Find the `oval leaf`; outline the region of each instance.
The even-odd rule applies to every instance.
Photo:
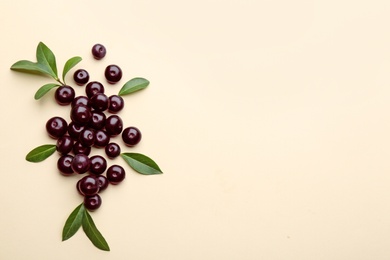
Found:
[[[122,153],[121,156],[133,169],[139,173],[146,175],[161,174],[162,174],[162,172],[158,165],[150,158],[142,154],[136,153]]]
[[[125,95],[138,91],[145,88],[149,85],[150,82],[147,80],[143,78],[134,78],[125,83],[125,85],[120,90],[118,95],[122,96]]]
[[[58,87],[59,85],[55,83],[49,83],[44,85],[40,88],[38,90],[35,94],[34,98],[36,99],[34,100],[37,100],[41,98],[42,97],[53,88]]]
[[[45,67],[40,64],[36,63],[26,60],[20,60],[12,65],[10,69],[15,71],[27,73],[44,75],[51,76],[51,73]]]
[[[38,63],[45,67],[50,74],[54,79],[58,79],[56,63],[56,61],[54,53],[42,42],[40,42],[37,47],[36,54],[37,59]]]
[[[67,219],[63,229],[62,236],[62,241],[64,241],[72,237],[78,230],[81,227],[85,209],[83,202],[79,206],[74,209]]]
[[[26,156],[26,160],[30,162],[40,162],[44,160],[53,154],[56,150],[56,145],[50,144],[45,144],[47,145],[42,145],[31,150]]]
[[[81,57],[76,56],[72,58],[71,58],[65,63],[62,76],[63,81],[65,82],[65,77],[66,75],[70,70],[71,69],[79,63],[82,59]]]
[[[84,210],[84,215],[82,219],[82,226],[85,233],[92,243],[98,248],[105,251],[110,251],[109,245],[108,244],[105,239],[97,228],[93,221],[92,217],[90,215],[87,210]]]

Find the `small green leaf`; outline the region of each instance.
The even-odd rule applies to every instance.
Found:
[[[58,79],[56,63],[55,55],[54,54],[44,43],[40,42],[37,47],[36,54],[37,59],[38,63],[45,67],[50,74],[54,79]]]
[[[58,87],[59,85],[55,83],[48,83],[50,84],[46,84],[39,88],[37,92],[36,92],[34,97],[36,101],[42,97],[53,88]]]
[[[65,63],[62,76],[63,81],[65,82],[65,77],[68,72],[82,60],[82,59],[83,58],[76,56],[71,58]]]
[[[87,210],[84,210],[84,215],[82,219],[82,226],[85,233],[92,243],[98,248],[105,251],[110,251],[109,245],[108,244],[105,239],[97,228],[93,221],[92,217],[90,215]]]
[[[134,78],[125,83],[125,85],[120,90],[118,95],[122,96],[125,95],[138,91],[145,88],[149,85],[150,82],[147,80],[143,78]]]
[[[36,63],[26,60],[20,60],[12,65],[10,69],[15,71],[27,73],[37,74],[51,76],[51,75],[50,71],[46,70],[48,69],[42,65],[38,63]]]
[[[78,230],[81,227],[85,209],[83,202],[79,206],[74,209],[67,219],[63,229],[62,236],[62,241],[64,241],[72,237]]]
[[[121,156],[134,170],[140,173],[145,175],[162,174],[162,172],[157,164],[150,158],[142,154],[136,153],[122,153]]]
[[[26,156],[26,160],[30,162],[40,162],[44,160],[53,154],[56,150],[56,145],[50,144],[45,144],[47,145],[42,145],[31,150]]]

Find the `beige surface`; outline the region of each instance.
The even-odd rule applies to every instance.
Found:
[[[315,1],[217,0],[178,1],[4,1],[0,4],[1,66],[1,166],[2,182],[0,192],[0,259],[141,259],[197,260],[234,259],[317,259],[390,259],[390,35],[390,2],[341,0]],[[35,59],[35,48],[39,41],[44,42],[55,52],[60,69],[68,57],[79,55],[85,58],[78,67],[89,69],[92,79],[104,81],[102,71],[110,62],[120,65],[125,73],[121,84],[106,88],[108,93],[116,93],[125,80],[141,75],[152,82],[148,89],[126,98],[126,109],[121,114],[126,125],[137,125],[143,133],[143,140],[137,148],[124,150],[142,152],[156,160],[165,174],[158,176],[140,176],[129,169],[125,183],[105,191],[102,207],[92,216],[113,250],[109,253],[96,250],[81,231],[68,241],[61,243],[61,231],[66,217],[81,201],[74,187],[76,178],[63,178],[57,173],[54,156],[39,164],[26,163],[24,157],[33,147],[53,141],[45,135],[44,124],[53,115],[67,116],[68,108],[57,106],[49,95],[38,102],[33,99],[35,91],[50,80],[9,71],[10,64],[21,59]],[[109,49],[106,58],[98,62],[92,59],[89,49],[99,41]],[[84,89],[75,87],[80,95]]]

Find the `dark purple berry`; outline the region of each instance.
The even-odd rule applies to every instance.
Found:
[[[82,145],[86,147],[89,147],[93,145],[95,141],[95,133],[92,129],[86,128],[80,133],[79,140]]]
[[[105,57],[106,53],[106,47],[101,44],[95,44],[92,48],[92,53],[93,57],[97,60],[99,60]]]
[[[99,191],[99,184],[98,180],[95,176],[91,175],[87,175],[80,179],[80,181],[78,185],[79,187],[80,193],[84,195],[85,196],[91,196],[97,194]]]
[[[96,178],[98,179],[99,185],[99,193],[106,189],[107,188],[109,183],[107,179],[104,175],[98,175]]]
[[[57,162],[57,167],[61,174],[65,176],[69,176],[73,174],[74,172],[71,166],[72,164],[73,156],[69,155],[64,155],[60,157]]]
[[[73,107],[70,114],[70,117],[72,121],[79,125],[86,125],[90,120],[92,115],[91,110],[90,108],[84,105],[77,105]]]
[[[109,136],[115,136],[119,135],[122,131],[123,127],[123,123],[120,117],[116,115],[110,115],[106,120],[105,127],[106,131]]]
[[[99,148],[106,147],[110,140],[110,138],[106,132],[102,130],[99,130],[95,131],[95,139],[94,146]]]
[[[79,69],[74,72],[73,78],[76,83],[77,84],[81,86],[86,84],[89,80],[89,74],[86,70],[82,69]]]
[[[112,165],[107,169],[106,176],[109,182],[114,185],[118,184],[124,180],[125,176],[125,171],[122,166],[116,165]]]
[[[90,106],[90,101],[88,97],[86,96],[77,96],[79,97],[75,97],[71,104],[72,109],[75,106],[79,105]]]
[[[98,175],[103,173],[107,168],[107,163],[105,158],[99,155],[97,155],[90,157],[90,159],[91,165],[89,171],[94,174]]]
[[[50,137],[56,139],[63,136],[67,131],[67,127],[68,127],[67,123],[64,118],[58,117],[53,117],[47,121],[46,125],[46,129]]]
[[[77,154],[73,157],[71,168],[72,166],[73,171],[79,174],[80,174],[84,173],[88,171],[90,167],[90,160],[87,155],[83,154]]]
[[[104,93],[105,90],[103,85],[100,82],[96,81],[90,81],[86,86],[85,91],[88,98],[90,98],[96,94],[99,93]]]
[[[91,151],[91,147],[85,146],[79,141],[76,141],[73,146],[73,153],[76,154],[83,154],[88,156],[89,155]]]
[[[56,148],[57,151],[63,155],[70,153],[72,151],[74,142],[73,138],[67,135],[65,135],[57,139]]]
[[[124,101],[122,97],[117,95],[111,95],[109,98],[109,104],[108,111],[111,113],[117,113],[121,110],[123,109],[124,105]]]
[[[92,211],[96,210],[97,209],[101,206],[102,202],[101,197],[97,194],[90,196],[85,196],[84,199],[84,205],[87,210]]]
[[[67,85],[63,85],[63,86],[58,87],[55,92],[55,99],[59,105],[67,105],[71,103],[74,100],[75,96],[75,92],[73,88]]]
[[[139,143],[142,137],[142,135],[139,129],[135,127],[128,127],[124,129],[122,133],[122,138],[124,142],[127,146],[134,146]]]
[[[85,129],[85,126],[80,125],[76,124],[73,121],[69,123],[68,128],[68,134],[73,138],[76,140],[78,140],[79,137],[81,132]]]
[[[117,83],[122,77],[122,71],[119,66],[115,65],[110,65],[106,67],[105,72],[105,76],[108,82],[112,84]]]
[[[117,143],[111,142],[113,143],[109,143],[105,148],[105,152],[108,157],[112,159],[120,155],[121,151],[120,147]]]
[[[90,98],[91,106],[93,108],[98,111],[103,111],[107,110],[107,109],[109,105],[109,100],[107,96],[105,94],[101,93],[98,93],[96,94]]]
[[[100,130],[100,129],[104,128],[106,119],[106,115],[101,111],[92,111],[92,114],[91,119],[88,125],[92,128],[96,130]]]

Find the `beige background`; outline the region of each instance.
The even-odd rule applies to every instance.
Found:
[[[390,30],[390,1],[362,1],[342,0],[312,1],[263,0],[131,1],[4,1],[0,4],[1,66],[1,122],[0,259],[154,259],[182,260],[187,259],[298,259],[390,259]],[[106,65],[114,63],[122,67],[125,75],[119,85],[106,86],[107,93],[116,94],[127,79],[140,76],[151,80],[150,88],[126,98],[126,108],[121,114],[125,124],[140,127],[144,138],[137,148],[122,150],[146,153],[159,164],[165,174],[157,176],[141,176],[128,169],[125,182],[104,192],[102,207],[91,215],[111,247],[111,252],[98,251],[81,231],[68,241],[61,243],[61,231],[67,216],[82,201],[75,189],[76,178],[64,178],[56,170],[56,155],[37,165],[23,160],[28,151],[41,144],[54,142],[45,135],[44,124],[53,115],[68,116],[68,108],[57,106],[50,95],[37,102],[32,98],[36,90],[51,80],[9,71],[11,64],[21,59],[35,60],[35,48],[40,40],[48,45],[56,55],[59,71],[68,58],[79,54],[84,60],[76,67],[88,69],[92,79],[104,82],[103,71]],[[89,49],[98,41],[108,48],[106,59],[94,61]],[[82,94],[83,88],[75,86],[77,93]],[[111,163],[124,164],[120,158]],[[68,82],[74,84],[69,73]]]

